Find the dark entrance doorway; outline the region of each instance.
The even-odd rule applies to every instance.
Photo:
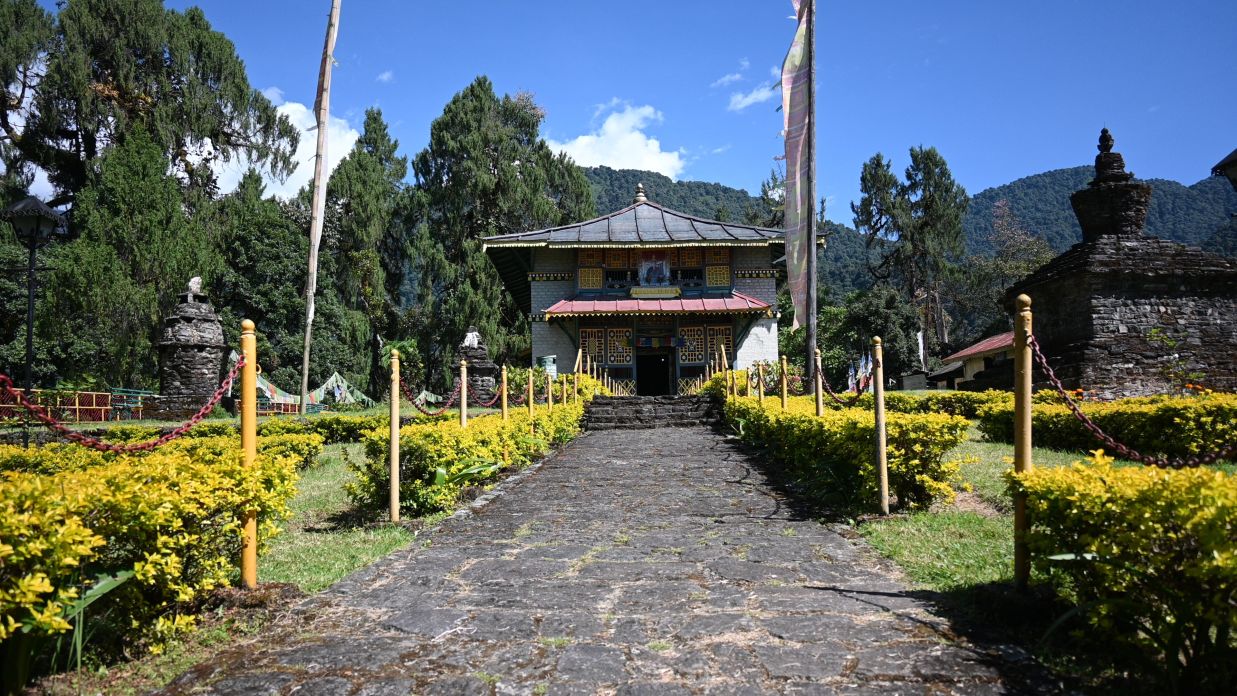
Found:
[[[636,394],[642,396],[670,395],[674,393],[673,384],[673,362],[671,354],[667,351],[646,353],[636,355]]]

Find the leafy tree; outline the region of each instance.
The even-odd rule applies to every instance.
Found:
[[[124,142],[106,153],[78,196],[73,211],[74,226],[80,237],[54,251],[37,330],[43,339],[57,346],[51,355],[62,376],[95,375],[116,386],[152,386],[157,362],[154,348],[162,319],[172,308],[191,277],[200,275],[209,283],[221,268],[210,234],[187,216],[179,181],[167,174],[167,160],[161,148],[140,128],[131,132]]]
[[[863,165],[861,176],[861,201],[851,204],[856,229],[864,235],[869,254],[871,272],[875,278],[895,284],[905,296],[923,306],[924,326],[942,342],[948,340],[945,318],[940,298],[941,285],[951,265],[962,252],[962,217],[967,208],[968,200],[965,190],[953,178],[944,159],[935,148],[911,147],[910,153],[911,162],[905,172],[905,183],[899,180],[879,152]]]
[[[1009,318],[1002,303],[1005,290],[1053,258],[1055,254],[1047,241],[1028,232],[1013,214],[1007,201],[998,201],[993,207],[992,225],[982,242],[982,246],[991,250],[991,254],[973,254],[951,271],[945,285],[945,294],[953,309],[953,314],[959,326],[960,344],[964,344],[983,336],[1008,330]]]
[[[77,0],[62,3],[56,18],[30,0],[1,0],[0,25],[10,28],[0,50],[0,130],[4,142],[18,153],[10,162],[30,163],[45,169],[57,189],[72,196],[90,184],[92,162],[114,144],[123,142],[134,129],[142,127],[168,161],[175,161],[185,183],[210,189],[214,182],[209,162],[243,155],[281,175],[291,172],[298,133],[286,117],[278,113],[268,99],[250,86],[243,65],[230,41],[211,28],[201,10],[195,7],[182,12],[165,9],[161,0]]]
[[[421,309],[417,340],[426,366],[438,380],[449,380],[448,360],[469,326],[477,326],[498,362],[528,348],[528,325],[481,248],[481,237],[548,227],[585,219],[594,214],[592,191],[579,169],[566,156],[554,154],[537,133],[544,114],[528,94],[497,98],[489,80],[481,76],[452,99],[431,126],[430,144],[412,162],[417,184],[416,212],[420,220],[416,234],[417,294]]]
[[[887,377],[895,377],[919,368],[917,333],[920,329],[920,314],[896,289],[884,284],[879,284],[868,291],[848,296],[841,321],[827,327],[827,340],[830,344],[843,346],[853,357],[870,352],[872,336],[881,336],[884,358],[884,372]]]

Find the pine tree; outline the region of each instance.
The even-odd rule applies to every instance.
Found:
[[[537,229],[585,219],[594,214],[592,190],[582,173],[566,156],[553,153],[537,133],[544,114],[527,93],[497,98],[488,78],[480,77],[453,98],[431,126],[430,145],[415,157],[413,164],[417,188],[415,205],[419,221],[415,243],[417,297],[421,306],[416,337],[431,379],[448,382],[455,348],[470,325],[478,328],[490,347],[491,357],[500,362],[528,349],[528,320],[514,303],[482,249],[481,237]]]
[[[288,118],[278,113],[268,99],[249,85],[243,64],[229,39],[212,29],[201,10],[193,6],[182,13],[164,8],[162,0],[76,0],[64,4],[55,18],[32,0],[5,0],[0,3],[0,22],[6,39],[0,43],[0,131],[24,161],[45,169],[57,189],[70,197],[88,185],[91,162],[138,127],[144,128],[168,161],[175,161],[182,183],[212,189],[214,176],[208,163],[244,155],[279,175],[291,172],[298,134]]]

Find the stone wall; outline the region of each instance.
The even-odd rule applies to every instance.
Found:
[[[532,337],[532,356],[534,366],[537,358],[546,355],[556,355],[556,362],[559,372],[569,371],[574,363],[576,352],[576,348],[559,322],[551,323],[543,321],[533,321],[531,325]]]
[[[746,369],[756,362],[761,361],[775,363],[779,360],[777,325],[776,320],[770,317],[762,317],[753,326],[737,347],[734,363],[735,369]]]

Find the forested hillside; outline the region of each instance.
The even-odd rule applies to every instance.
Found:
[[[642,183],[649,200],[681,212],[710,219],[741,221],[747,209],[757,201],[745,191],[715,183],[696,181],[675,181],[657,172],[629,169],[614,169],[604,166],[582,168],[592,187],[595,197],[597,211],[603,215],[631,204],[637,183]]]
[[[993,205],[1000,200],[1007,200],[1014,216],[1029,231],[1046,239],[1055,250],[1062,251],[1081,240],[1081,230],[1070,206],[1069,197],[1075,191],[1086,186],[1095,174],[1091,165],[1050,171],[1020,179],[1005,185],[984,190],[973,197],[963,224],[969,252],[984,252],[983,241],[991,230]],[[1147,223],[1147,232],[1154,236],[1177,241],[1214,251],[1232,253],[1235,228],[1229,221],[1230,214],[1237,212],[1237,191],[1222,177],[1208,177],[1188,187],[1174,181],[1159,179],[1145,180],[1154,187]]]

